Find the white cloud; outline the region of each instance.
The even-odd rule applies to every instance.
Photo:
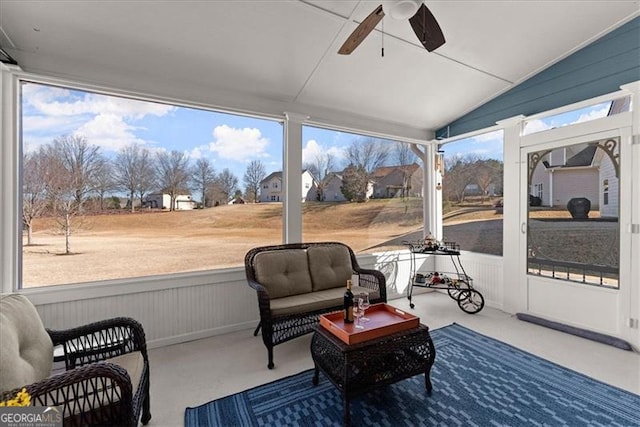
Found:
[[[547,130],[552,128],[552,126],[548,124],[541,120],[531,120],[526,123],[524,131],[524,134],[530,134]]]
[[[90,144],[98,146],[108,151],[118,151],[124,147],[134,143],[145,145],[149,144],[145,141],[135,136],[133,132],[136,128],[124,121],[123,117],[115,114],[99,114],[92,119],[81,126],[72,133],[85,137]]]
[[[164,116],[176,108],[169,105],[92,93],[79,92],[73,92],[67,89],[38,85],[25,85],[22,90],[26,103],[42,114],[55,117],[62,116],[73,116],[87,114],[113,114],[132,119],[141,119],[148,115],[157,116]]]
[[[475,142],[480,143],[490,142],[497,141],[502,141],[503,131],[502,129],[482,134],[475,136],[472,138]]]
[[[23,115],[22,124],[24,131],[28,133],[35,132],[48,131],[51,129],[56,129],[59,134],[69,133],[76,129],[84,123],[86,122],[86,118],[79,117],[52,116],[38,115]]]
[[[25,84],[22,89],[25,106],[23,117],[24,136],[31,147],[50,142],[55,138],[65,134],[80,135],[87,138],[89,143],[100,147],[107,151],[117,151],[132,143],[144,144],[151,149],[153,144],[134,135],[139,128],[131,124],[148,116],[160,117],[171,113],[176,107],[168,105],[72,90],[58,87],[35,84]]]
[[[608,104],[598,110],[592,110],[586,113],[581,114],[577,120],[570,124],[575,124],[589,121],[601,118],[606,117],[609,111],[609,106]]]
[[[38,150],[42,146],[44,146],[52,142],[52,138],[48,136],[36,136],[30,135],[32,136],[25,136],[23,139],[23,148],[24,152],[33,152]]]
[[[558,127],[568,126],[593,120],[605,117],[609,114],[610,103],[604,103],[589,107],[581,110],[577,110],[548,117],[542,120],[534,120],[528,121],[525,127],[525,134],[530,134]],[[580,111],[584,111],[573,121],[569,121],[571,116],[576,114]]]
[[[323,152],[322,147],[316,140],[312,139],[307,141],[306,145],[302,148],[302,163],[304,164],[312,162],[317,158],[317,156]]]
[[[203,151],[204,150],[209,151],[208,146],[204,145],[206,146],[197,146],[187,153],[190,159],[196,160],[205,157]]]
[[[302,153],[302,160],[303,164],[308,163],[313,163],[319,154],[329,154],[333,156],[335,160],[339,162],[345,157],[344,152],[342,148],[336,146],[332,146],[328,148],[325,147],[314,139],[309,139],[303,148]]]
[[[233,128],[227,125],[221,125],[214,128],[213,133],[214,141],[209,143],[209,150],[217,153],[220,158],[233,160],[242,161],[249,157],[267,157],[266,148],[269,143],[268,139],[263,137],[260,130],[256,128]]]

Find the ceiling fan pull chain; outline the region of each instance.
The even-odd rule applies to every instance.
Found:
[[[381,37],[382,43],[381,52],[381,56],[384,57],[384,22],[383,20],[381,24],[382,30],[382,39]]]

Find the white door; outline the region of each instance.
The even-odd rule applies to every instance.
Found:
[[[526,300],[526,313],[586,329],[635,341],[637,337],[629,327],[632,305],[631,276],[631,232],[623,228],[631,222],[631,147],[631,127],[622,126],[629,115],[621,115],[520,137],[520,217],[521,221],[520,258],[523,279],[519,283],[524,287],[522,295]]]

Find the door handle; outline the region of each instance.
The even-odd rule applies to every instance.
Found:
[[[524,222],[521,225],[521,232],[522,234],[526,234],[527,224],[528,223]]]

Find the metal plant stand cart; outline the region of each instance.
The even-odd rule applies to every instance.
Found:
[[[435,357],[435,349],[427,326],[421,324],[417,327],[356,344],[347,344],[323,327],[318,326],[312,338],[311,353],[315,368],[312,381],[314,385],[318,384],[320,369],[343,395],[344,407],[344,425],[350,425],[350,401],[353,397],[367,392],[375,388],[393,383],[420,374],[425,374],[425,390],[430,393],[432,389],[430,373]]]
[[[467,313],[472,314],[478,313],[484,306],[484,298],[481,293],[473,288],[473,280],[466,273],[459,257],[460,253],[459,245],[454,242],[438,242],[430,240],[427,241],[404,241],[403,243],[410,248],[410,271],[407,295],[412,310],[416,305],[412,302],[413,287],[417,287],[446,290],[449,296],[456,301],[460,309]],[[417,271],[416,254],[427,254],[437,256],[449,256],[455,271],[451,273],[441,273],[434,271],[427,274],[422,274]]]

